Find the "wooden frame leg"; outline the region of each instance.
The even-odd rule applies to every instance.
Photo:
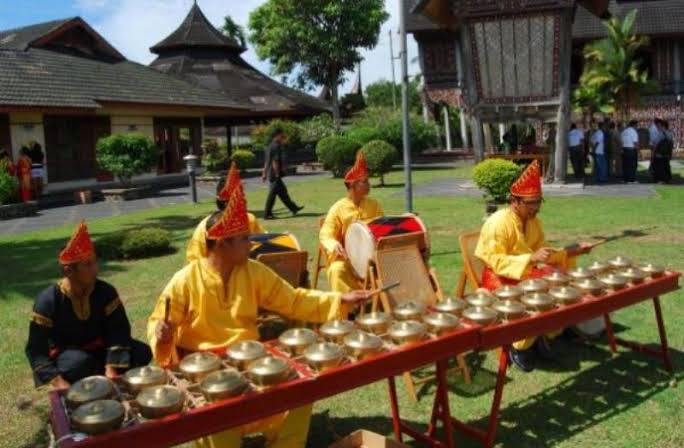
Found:
[[[668,344],[667,336],[664,323],[662,316],[662,312],[659,297],[655,297],[651,300],[653,300],[654,309],[660,337],[662,354],[663,356],[663,361],[665,368],[669,373],[673,373],[673,368],[670,354]]]
[[[417,402],[418,400],[414,381],[412,376],[410,372],[407,371],[402,374],[407,390],[409,396],[413,402]]]
[[[614,332],[611,320],[609,314],[604,314],[604,321],[606,328],[606,334],[611,352],[614,354],[617,352],[617,347],[615,339]]]
[[[471,375],[469,368],[465,359],[465,355],[464,354],[460,354],[458,355],[457,355],[456,359],[458,366],[462,373],[464,378],[464,382],[467,384],[471,384],[472,380]]]
[[[490,412],[490,416],[487,431],[487,436],[485,442],[485,447],[492,447],[495,440],[501,404],[509,360],[509,346],[503,346],[499,356],[499,365],[497,377],[497,381],[494,396]]]

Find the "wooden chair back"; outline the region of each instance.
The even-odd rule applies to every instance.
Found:
[[[307,251],[294,251],[292,252],[283,252],[262,254],[257,257],[257,260],[273,269],[279,275],[294,287],[304,286],[306,276],[308,257]]]

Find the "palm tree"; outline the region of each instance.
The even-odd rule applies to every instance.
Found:
[[[599,89],[595,87],[588,86],[585,81],[583,76],[580,81],[580,85],[574,90],[572,98],[572,104],[573,110],[582,114],[583,127],[587,129],[591,126],[594,114],[598,112],[605,114],[610,114],[614,112],[614,99],[609,95],[605,89]]]
[[[633,31],[637,10],[633,10],[621,21],[615,17],[603,22],[608,33],[608,37],[587,45],[584,50],[586,65],[581,78],[581,84],[587,88],[594,89],[602,95],[608,95],[614,103],[616,113],[624,121],[628,120],[631,108],[639,103],[641,95],[655,91],[657,87],[648,77],[648,71],[642,68],[642,62],[638,57],[638,51],[649,43],[648,37],[635,35]]]

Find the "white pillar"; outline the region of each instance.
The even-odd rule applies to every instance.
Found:
[[[451,139],[449,113],[448,106],[443,106],[443,111],[445,126],[446,151],[452,151],[452,146]]]
[[[470,145],[468,129],[468,121],[466,120],[466,116],[465,112],[462,107],[459,111],[460,120],[461,136],[464,149],[468,148],[472,145]]]
[[[504,140],[503,138],[506,131],[506,127],[504,123],[499,123],[499,143],[502,144],[503,144]]]

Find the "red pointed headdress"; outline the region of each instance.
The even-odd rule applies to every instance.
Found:
[[[89,235],[85,221],[82,221],[77,229],[65,247],[59,255],[59,261],[62,265],[66,265],[95,258],[95,250]]]
[[[511,194],[518,197],[536,197],[542,195],[541,176],[541,171],[540,166],[537,160],[534,160],[523,172],[517,180],[512,185],[510,189]]]
[[[345,176],[344,180],[346,183],[350,183],[361,180],[365,180],[369,178],[367,163],[363,152],[358,151],[355,163]]]
[[[233,161],[229,169],[223,189],[219,193],[217,198],[222,201],[227,202],[229,201],[231,194],[234,189],[242,186],[240,179],[239,172],[236,165],[235,161]]]
[[[233,187],[230,191],[228,200],[226,202],[226,206],[221,217],[207,232],[207,238],[215,240],[227,238],[244,233],[249,233],[249,223],[247,211],[247,204],[241,180],[236,169],[233,182]],[[229,175],[226,185],[230,182],[231,176]]]

